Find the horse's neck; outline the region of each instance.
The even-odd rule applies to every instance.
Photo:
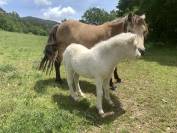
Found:
[[[111,37],[121,33],[124,32],[124,20],[121,20],[117,22],[109,22],[108,26],[109,25],[110,32],[111,34],[110,33]]]

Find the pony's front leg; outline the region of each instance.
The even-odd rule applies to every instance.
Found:
[[[102,108],[102,103],[103,89],[102,90],[103,81],[100,79],[96,79],[96,91],[97,95],[96,102],[96,106],[100,115],[104,115],[104,112]]]
[[[72,71],[68,71],[67,74],[67,80],[70,91],[71,97],[76,101],[79,99],[75,92],[74,93],[73,84],[74,86],[73,82],[74,84],[73,80],[74,81],[73,77],[74,79],[74,72]]]
[[[105,97],[106,101],[107,100],[110,105],[115,106],[112,100],[111,100],[109,88],[109,78],[105,80],[104,79],[103,86]]]
[[[83,97],[85,97],[84,93],[81,91],[79,83],[79,76],[76,72],[74,75],[74,79],[76,90],[78,94],[79,95]]]

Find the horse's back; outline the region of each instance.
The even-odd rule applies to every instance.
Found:
[[[102,25],[97,26],[95,25],[87,24],[74,20],[68,20],[60,24],[60,25],[57,31],[57,36],[58,42],[61,42],[65,44],[66,45],[70,45],[72,43],[79,43],[86,46],[87,48],[91,48],[94,44],[102,40],[104,40],[106,32],[105,27]]]

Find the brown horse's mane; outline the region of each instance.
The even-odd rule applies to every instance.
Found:
[[[125,22],[125,21],[127,17],[128,16],[124,16],[124,17],[117,18],[113,20],[108,22],[109,23],[113,24],[116,23],[116,24],[119,23]]]

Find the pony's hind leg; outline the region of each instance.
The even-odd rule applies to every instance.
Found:
[[[73,80],[74,76],[74,73],[71,69],[70,71],[67,71],[67,80],[70,92],[71,97],[76,101],[78,100],[78,96],[77,95],[74,91],[73,84],[74,86],[74,81],[73,83],[74,79]]]
[[[85,96],[80,87],[79,82],[79,76],[76,72],[74,75],[74,80],[76,91],[78,94],[79,95],[83,97],[85,97]]]

